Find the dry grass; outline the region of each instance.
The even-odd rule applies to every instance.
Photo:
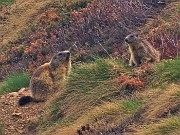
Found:
[[[50,108],[48,116],[50,117],[48,119],[46,116],[46,120],[42,122],[42,128],[48,131],[44,133],[47,134],[55,129],[55,134],[75,134],[76,130],[81,126],[87,124],[92,124],[96,125],[98,120],[99,121],[103,122],[107,121],[111,124],[120,124],[126,121],[129,118],[134,116],[132,115],[140,109],[141,103],[137,100],[126,99],[125,101],[120,92],[124,90],[121,83],[119,85],[115,78],[119,77],[122,74],[128,71],[121,63],[114,60],[106,59],[108,60],[100,59],[95,60],[97,61],[87,64],[81,64],[74,67],[70,76],[69,79],[68,85],[64,93],[60,94],[58,98],[54,102]],[[54,126],[55,122],[59,127],[56,132],[56,126]],[[51,126],[53,125],[52,129],[47,126],[47,122]],[[102,129],[100,125],[97,129],[98,130]]]
[[[175,84],[171,84],[171,85],[166,88],[167,89],[162,88],[152,89],[153,90],[148,90],[148,92],[144,93],[144,95],[143,99],[147,102],[146,106],[148,107],[146,113],[143,114],[143,116],[144,120],[148,122],[157,121],[163,118],[165,118],[169,117],[173,115],[177,115],[175,114],[180,112],[178,112],[179,110],[178,109],[180,105],[180,98],[178,95],[179,91],[180,93],[179,85]]]
[[[178,84],[171,84],[165,88],[161,87],[157,88],[152,88],[147,90],[139,95],[138,97],[142,98],[143,100],[142,102],[144,103],[146,107],[146,111],[141,116],[142,121],[143,119],[143,123],[139,128],[139,129],[136,134],[139,135],[152,135],[150,134],[157,135],[178,135],[178,133],[180,130],[179,120],[180,108],[180,88],[179,90],[180,85]]]
[[[118,61],[110,59],[105,60],[103,59],[98,59],[94,62],[74,65],[72,72],[68,80],[68,84],[66,88],[62,90],[54,96],[46,104],[47,107],[44,111],[44,115],[38,123],[42,134],[72,135],[76,134],[76,130],[87,123],[95,126],[96,130],[103,130],[116,127],[129,120],[130,119],[132,120],[135,114],[140,111],[142,107],[146,108],[145,112],[140,115],[144,123],[140,126],[146,127],[146,129],[139,127],[137,134],[158,134],[177,134],[180,128],[179,116],[180,96],[179,84],[178,84],[179,76],[179,68],[175,62],[176,68],[169,66],[172,63],[167,63],[164,67],[160,67],[160,71],[159,74],[168,72],[167,80],[172,80],[171,75],[173,74],[178,75],[175,79],[177,84],[171,84],[167,87],[148,88],[143,91],[138,91],[138,94],[131,93],[127,96],[124,92],[124,88],[123,83],[118,82],[118,77],[123,76],[124,74],[128,76],[130,69],[126,67]],[[3,28],[8,28],[5,38],[4,43],[14,40],[17,36],[17,33],[28,26],[27,24],[33,15],[37,13],[40,8],[44,7],[51,1],[49,0],[35,2],[35,0],[29,0],[25,1],[21,0],[17,0],[16,4],[12,5],[12,13],[9,17],[9,25]],[[171,30],[167,29],[175,23],[168,22],[173,20],[174,15],[170,18],[161,18],[160,21],[165,19],[166,21],[160,23],[163,24],[159,26],[158,20],[148,27],[149,36],[153,39],[161,39],[162,37],[171,35],[173,33],[175,38],[178,34],[172,30],[178,28],[173,26]],[[138,77],[133,74],[136,70],[132,70],[131,79]],[[162,33],[165,31],[164,35],[153,34],[154,31],[158,33]],[[153,24],[153,31],[149,33],[149,31],[149,30]],[[174,8],[170,8],[171,13]],[[166,29],[161,28],[166,25]],[[135,121],[137,125],[141,123]],[[157,24],[157,29],[155,28]],[[106,123],[105,128],[104,123]],[[168,39],[172,40],[168,37]]]
[[[38,13],[39,10],[44,7],[49,3],[52,1],[50,0],[37,0],[39,1],[33,0],[16,0],[16,2],[15,3],[11,5],[10,10],[10,15],[6,17],[8,18],[7,21],[0,25],[0,27],[1,31],[4,36],[3,40],[3,44],[7,44],[9,41],[13,41],[18,38],[19,35],[18,35],[23,29],[28,28],[31,23],[32,25],[33,16]]]
[[[123,95],[124,86],[122,88],[122,84],[118,84],[115,78],[124,74],[128,72],[128,70],[120,64],[113,60],[107,60],[99,59],[93,63],[85,64],[81,64],[76,66],[72,71],[72,73],[69,79],[69,84],[67,88],[53,104],[50,110],[50,117],[44,121],[43,129],[43,130],[47,130],[42,134],[46,134],[53,133],[58,135],[65,134],[72,135],[76,133],[77,129],[81,128],[81,126],[88,124],[93,125],[95,131],[99,132],[107,130],[118,127],[122,124],[127,122],[131,120],[137,119],[137,124],[139,120],[143,120],[143,126],[150,126],[149,124],[153,123],[153,128],[156,128],[156,124],[160,123],[164,119],[168,119],[179,115],[180,97],[179,84],[172,84],[167,87],[148,88],[144,91],[140,91],[136,94],[131,94],[128,96]],[[144,113],[140,114],[140,119],[135,118],[134,115],[145,107],[146,108]],[[139,128],[138,133],[144,133],[143,129]],[[103,73],[99,72],[103,70]],[[49,126],[44,126],[48,124],[48,122]]]
[[[137,103],[139,104],[134,105],[134,100],[124,100],[126,101],[110,102],[106,102],[103,104],[92,109],[86,110],[86,112],[75,121],[71,124],[69,126],[58,128],[56,127],[49,131],[45,132],[45,134],[47,134],[52,133],[52,132],[55,128],[55,130],[53,133],[59,135],[65,134],[72,135],[76,134],[77,129],[84,125],[89,124],[93,125],[93,126],[97,133],[97,131],[102,131],[110,129],[122,124],[123,123],[132,118],[137,111],[141,108],[141,104]],[[131,105],[129,106],[128,107],[125,105],[127,102]],[[132,106],[130,106],[133,105],[133,109],[132,110]]]
[[[138,132],[138,135],[153,135],[151,134],[156,135],[179,135],[180,131],[180,118],[179,116],[177,117],[173,117],[163,120],[162,119],[159,123],[155,124],[151,124],[145,127],[146,128],[142,130],[144,131]]]

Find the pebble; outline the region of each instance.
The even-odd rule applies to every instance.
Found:
[[[21,135],[24,131],[21,129],[16,129],[16,131],[18,131]]]
[[[16,97],[20,94],[17,92],[12,92],[8,94],[10,95],[8,96],[12,97]]]
[[[13,113],[12,116],[21,116],[23,114],[21,113]]]
[[[22,88],[18,91],[18,93],[22,94],[26,91],[28,90],[26,88]]]

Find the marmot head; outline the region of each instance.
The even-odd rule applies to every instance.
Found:
[[[134,34],[129,34],[129,35],[125,37],[124,41],[129,44],[136,43],[140,41],[140,38],[138,34],[136,33],[132,33]]]
[[[64,64],[66,64],[70,62],[70,58],[71,54],[70,51],[62,51],[60,52],[59,52],[53,56],[50,62],[50,66],[51,70],[54,70],[59,67],[63,65]]]

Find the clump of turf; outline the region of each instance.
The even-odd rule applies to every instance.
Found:
[[[25,73],[16,73],[11,75],[6,78],[4,82],[0,83],[0,94],[4,94],[10,92],[17,91],[21,88],[24,87],[28,87],[29,85],[30,80],[30,76],[29,74],[24,72]]]

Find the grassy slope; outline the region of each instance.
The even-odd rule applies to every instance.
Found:
[[[97,59],[95,63],[89,64],[85,64],[79,65],[73,68],[72,73],[69,79],[67,90],[62,94],[59,97],[54,103],[51,109],[51,113],[49,119],[49,124],[53,124],[51,122],[59,123],[61,128],[58,127],[57,129],[52,128],[56,132],[53,134],[69,134],[67,135],[75,134],[77,129],[81,126],[87,124],[92,124],[96,126],[98,125],[98,121],[103,124],[106,120],[112,125],[108,128],[114,127],[113,124],[119,124],[124,122],[128,119],[132,117],[141,107],[141,102],[137,99],[130,97],[126,99],[121,96],[121,92],[124,93],[124,88],[122,84],[118,81],[117,77],[124,73],[128,71],[123,65],[115,60],[109,60]],[[61,110],[62,116],[58,118],[57,110]],[[100,127],[96,130],[98,131],[103,130],[105,127],[98,126]],[[47,134],[51,133],[53,130],[49,130]]]
[[[157,65],[155,69],[155,73],[152,80],[153,88],[152,85],[146,86],[146,89],[137,93],[127,95],[122,91],[126,91],[122,85],[122,84],[117,85],[116,79],[106,78],[109,74],[105,74],[105,80],[101,81],[97,81],[97,75],[99,78],[99,71],[95,69],[96,72],[91,72],[91,64],[85,64],[80,66],[80,73],[73,69],[73,74],[77,75],[72,77],[76,80],[73,80],[70,84],[70,91],[65,92],[57,101],[62,104],[58,104],[63,115],[59,118],[59,121],[52,121],[52,119],[49,119],[51,126],[54,122],[56,126],[44,127],[46,131],[42,134],[46,134],[53,133],[58,135],[69,134],[75,134],[77,130],[83,125],[89,124],[96,128],[97,132],[114,128],[115,127],[119,127],[128,122],[130,119],[133,120],[135,130],[126,134],[147,135],[145,134],[165,135],[163,134],[172,135],[170,134],[176,135],[180,132],[179,117],[180,99],[179,92],[180,94],[179,73],[179,65],[180,59],[175,60],[166,60]],[[118,67],[119,71],[115,72],[115,78],[119,75],[126,74],[127,70],[118,66],[114,67]],[[174,8],[177,10],[171,10],[171,13],[175,14],[179,11],[179,7],[176,1]],[[143,109],[144,111],[140,116],[138,120],[133,117],[139,112],[140,114]],[[107,68],[111,71],[115,70],[111,66]],[[167,22],[164,20],[165,24],[173,22],[173,20]],[[135,69],[133,73],[138,73]],[[170,10],[164,10],[166,17],[166,11]],[[114,66],[114,61],[108,60],[113,63]],[[55,115],[52,112],[51,117]],[[162,17],[163,20],[168,18]],[[106,123],[108,120],[108,125],[103,123]],[[88,76],[92,74],[92,77]],[[161,29],[162,33],[164,31]],[[122,105],[125,103],[127,105]],[[123,128],[128,128],[128,126]],[[121,94],[125,94],[122,96]],[[132,108],[129,110],[128,108]]]
[[[10,10],[11,8],[10,16],[9,14],[8,19],[5,23],[5,24],[0,25],[0,28],[3,33],[4,37],[3,44],[7,44],[9,41],[13,41],[18,38],[19,35],[18,34],[24,29],[29,27],[27,26],[31,24],[31,20],[33,20],[33,15],[35,15],[39,10],[47,5],[52,0],[37,0],[39,1],[33,0],[16,0],[16,2],[15,3],[11,5]]]
[[[42,134],[55,134],[62,135],[66,134],[70,135],[75,133],[82,125],[89,124],[93,125],[97,132],[105,129],[109,129],[120,126],[127,122],[128,123],[130,119],[134,119],[134,115],[145,108],[145,112],[141,116],[143,123],[140,124],[137,120],[133,122],[138,126],[136,132],[137,135],[142,134],[142,135],[151,134],[176,134],[180,131],[179,116],[179,109],[180,92],[179,88],[180,86],[177,82],[179,81],[179,61],[175,62],[175,63],[167,61],[163,66],[157,68],[157,79],[160,79],[159,83],[163,84],[169,83],[169,86],[162,86],[156,85],[157,88],[147,88],[143,91],[136,92],[132,92],[133,89],[125,88],[123,84],[119,82],[118,77],[128,73],[131,71],[118,62],[113,60],[104,60],[100,59],[93,63],[87,63],[74,66],[66,89],[60,93],[58,93],[52,102],[47,102],[47,112],[39,123]],[[50,1],[38,1],[38,3],[32,0],[28,0],[19,5],[20,10],[27,2],[31,5],[28,4],[29,9],[21,16],[17,15],[21,12],[18,11],[11,15],[9,19],[10,23],[9,30],[6,35],[7,39],[3,42],[9,42],[9,34],[13,36],[10,39],[14,39],[19,31],[25,28],[30,17],[37,12],[37,10],[45,5]],[[17,27],[12,32],[13,23],[18,23]],[[136,69],[133,73],[137,77],[139,73]],[[22,0],[17,0],[20,4]],[[22,19],[22,24],[18,21]],[[36,4],[35,9],[33,4]],[[157,82],[156,77],[154,82]],[[166,65],[172,65],[169,67]],[[131,91],[131,94],[127,93]],[[173,75],[175,76],[168,76]]]
[[[77,130],[82,126],[88,124],[92,125],[95,133],[102,132],[118,127],[128,128],[128,124],[131,124],[131,119],[136,126],[136,135],[143,134],[141,135],[152,134],[168,134],[172,133],[176,134],[180,130],[179,121],[179,115],[180,97],[179,95],[180,91],[179,89],[180,85],[176,83],[171,82],[170,86],[147,88],[143,91],[138,90],[138,93],[128,94],[124,92],[129,90],[117,78],[117,76],[120,76],[127,72],[128,70],[120,64],[113,60],[101,60],[91,64],[85,64],[79,65],[73,69],[70,77],[68,86],[66,90],[63,94],[61,93],[50,108],[49,112],[45,119],[42,123],[43,130],[47,130],[41,134],[49,134],[51,133],[59,135],[68,134],[68,135],[75,134]],[[157,78],[163,75],[156,69]],[[135,72],[138,72],[137,68],[133,73],[136,76]],[[178,60],[172,67],[177,64],[180,61]],[[169,69],[169,71],[175,71],[173,68]],[[99,74],[102,70],[104,74]],[[141,79],[141,74],[139,71],[139,76]],[[137,114],[140,114],[137,119],[136,118]],[[143,114],[141,110],[145,110]],[[162,66],[162,69],[166,70]],[[180,71],[177,68],[176,71]]]

